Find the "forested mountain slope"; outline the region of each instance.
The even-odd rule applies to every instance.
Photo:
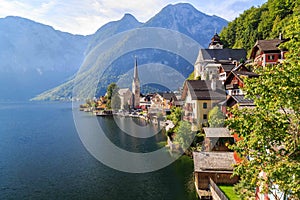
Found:
[[[281,32],[284,38],[285,33],[287,33],[286,27],[288,22],[298,13],[300,12],[300,0],[269,0],[260,7],[252,7],[247,10],[234,20],[228,24],[228,26],[223,29],[220,34],[221,38],[225,43],[226,46],[230,48],[245,48],[248,52],[253,46],[258,39],[266,39],[277,38]]]

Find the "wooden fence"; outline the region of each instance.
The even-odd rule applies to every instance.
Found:
[[[228,200],[228,199],[225,195],[215,183],[211,178],[209,178],[210,180],[209,179],[210,183],[210,190],[212,193],[213,199]]]

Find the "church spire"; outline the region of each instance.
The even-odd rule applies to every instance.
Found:
[[[135,59],[134,70],[134,78],[133,76],[134,80],[136,79],[140,79],[138,77],[138,71],[137,66],[138,66],[137,62],[137,58],[135,55]]]
[[[138,76],[138,69],[137,58],[135,55],[134,68],[134,72],[132,85],[133,101],[133,108],[138,108],[140,103],[140,82]]]
[[[209,49],[223,49],[223,43],[220,38],[220,37],[216,32],[215,34],[211,39],[211,43],[209,45]]]

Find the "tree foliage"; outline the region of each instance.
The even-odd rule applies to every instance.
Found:
[[[208,118],[208,122],[210,127],[222,127],[224,126],[225,116],[222,112],[218,106],[215,106],[214,108],[209,111]]]
[[[180,121],[178,125],[175,130],[176,134],[175,138],[175,142],[179,143],[182,148],[184,149],[188,149],[192,142],[194,138],[195,134],[192,133],[191,128],[191,124],[189,122],[185,121]]]
[[[224,42],[226,47],[233,48],[244,48],[249,51],[253,47],[255,43],[258,39],[270,39],[277,38],[284,29],[289,21],[297,14],[299,7],[299,1],[289,0],[270,0],[264,4],[260,7],[253,7],[247,10],[234,20],[228,24],[228,26],[223,29],[220,34],[221,38]]]
[[[183,113],[182,108],[178,107],[172,107],[171,112],[171,114],[167,116],[167,119],[172,121],[175,126],[179,125],[178,124],[182,119],[182,117]]]
[[[117,95],[116,95],[118,91],[118,87],[116,83],[111,83],[109,86],[108,84],[106,96],[107,98],[107,106],[110,110],[112,106],[112,99],[114,95],[115,99]],[[116,98],[116,105],[114,105],[115,108],[117,105],[118,100]]]
[[[299,124],[300,120],[300,63],[300,10],[298,10],[283,30],[285,34],[290,40],[282,45],[288,49],[285,61],[281,64],[256,69],[256,72],[260,74],[259,78],[246,80],[244,89],[247,93],[247,98],[253,98],[256,108],[238,110],[237,108],[232,110],[233,118],[227,121],[230,129],[239,135],[242,139],[233,146],[234,150],[238,153],[242,160],[235,168],[234,173],[240,176],[240,181],[237,185],[236,188],[243,199],[248,199],[254,196],[256,186],[262,186],[265,192],[270,193],[276,199],[281,198],[273,193],[277,187],[287,197],[294,199],[300,199],[300,128]],[[283,15],[288,15],[290,11],[277,10]],[[260,178],[259,173],[263,171],[267,178]]]

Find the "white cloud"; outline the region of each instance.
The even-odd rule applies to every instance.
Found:
[[[20,16],[53,26],[56,29],[73,33],[82,34],[92,34],[101,26],[110,21],[118,20],[126,13],[131,13],[140,21],[145,22],[161,10],[165,5],[172,3],[186,2],[192,4],[201,11],[211,15],[215,15],[231,20],[238,16],[243,10],[247,9],[253,5],[260,5],[267,0],[209,0],[191,0],[187,1],[171,0],[147,0],[143,1],[139,0],[120,0],[116,1],[98,0],[42,0],[38,1],[34,0],[0,0],[1,9],[0,12],[0,17],[4,17],[10,15]]]

